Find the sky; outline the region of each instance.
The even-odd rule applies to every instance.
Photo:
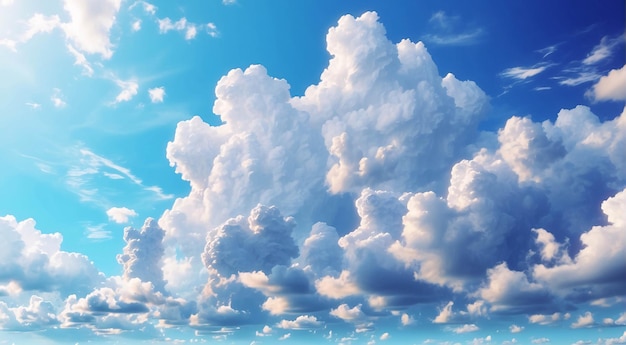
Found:
[[[623,1],[467,1],[195,0],[177,1],[91,0],[0,0],[0,225],[0,344],[277,344],[626,344],[626,90],[625,5]]]

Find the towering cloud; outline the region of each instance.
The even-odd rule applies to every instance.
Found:
[[[118,262],[123,265],[124,271],[123,275],[125,279],[138,278],[145,282],[152,283],[157,291],[163,291],[165,283],[163,277],[162,262],[164,251],[163,243],[164,231],[160,228],[155,220],[148,218],[140,230],[129,227],[124,228],[124,238],[126,245],[123,249],[123,254],[117,256]]]

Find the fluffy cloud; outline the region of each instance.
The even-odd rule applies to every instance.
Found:
[[[331,167],[325,177],[332,192],[359,191],[364,187],[402,192],[438,182],[441,175],[456,159],[464,154],[460,149],[476,135],[475,127],[487,105],[487,96],[472,82],[460,82],[451,75],[442,80],[435,65],[423,44],[404,40],[395,45],[388,41],[375,13],[369,12],[358,18],[347,16],[341,18],[337,27],[330,29],[327,38],[327,50],[333,57],[322,74],[320,83],[309,87],[303,97],[294,99],[294,105],[315,115],[311,120],[322,124],[322,134],[331,159]]]
[[[592,93],[593,97],[597,100],[607,100],[622,101],[626,100],[626,76],[626,65],[622,67],[623,68],[611,70],[608,75],[601,77],[599,81],[593,86]]]
[[[62,25],[64,31],[75,47],[89,54],[100,54],[103,58],[107,59],[111,57],[113,53],[113,45],[110,40],[109,33],[115,22],[117,14],[120,8],[121,0],[86,1],[78,0],[64,0],[64,8],[70,15],[71,21]]]
[[[124,266],[124,279],[138,278],[145,282],[149,282],[153,284],[157,291],[164,291],[165,282],[163,278],[162,263],[162,259],[164,252],[164,248],[162,243],[164,235],[164,231],[160,228],[155,220],[148,217],[140,231],[130,227],[124,228],[124,241],[126,241],[126,245],[123,249],[123,254],[117,256],[118,262]]]
[[[291,236],[295,224],[293,218],[284,218],[276,207],[267,207],[260,205],[251,210],[250,215],[247,219],[241,216],[229,220],[224,224],[207,235],[207,244],[202,255],[203,261],[208,268],[216,270],[220,275],[227,277],[238,272],[250,272],[258,270],[268,273],[276,266],[289,264],[291,259],[298,256],[299,250]]]
[[[131,100],[138,92],[139,84],[134,80],[129,80],[125,81],[118,78],[115,82],[121,90],[119,94],[116,97],[114,103],[126,102]]]
[[[279,322],[276,326],[283,329],[301,330],[312,329],[320,328],[323,324],[322,322],[318,320],[315,316],[305,315],[300,315],[294,321],[288,320],[283,320]]]
[[[21,306],[12,308],[7,306],[8,305],[0,300],[0,329],[14,331],[35,331],[58,325],[60,323],[57,318],[55,308],[51,302],[45,301],[40,297],[36,295],[31,295],[28,306]]]
[[[582,299],[586,300],[621,295],[626,287],[626,282],[622,274],[626,269],[626,262],[624,262],[622,253],[626,250],[626,219],[623,211],[626,207],[626,189],[602,203],[602,209],[608,219],[609,224],[605,226],[595,226],[587,232],[583,233],[580,237],[583,247],[572,260],[552,266],[544,264],[539,264],[534,267],[533,274],[536,278],[544,281],[555,290],[568,295],[574,299]]]
[[[593,207],[623,189],[626,179],[623,116],[602,123],[586,106],[562,110],[554,122],[535,123],[530,117],[511,117],[497,133],[479,133],[475,128],[489,106],[487,96],[474,82],[457,80],[451,73],[442,78],[424,45],[404,40],[397,44],[388,41],[375,13],[367,13],[357,18],[346,16],[327,34],[327,48],[332,57],[318,84],[310,86],[302,97],[290,97],[287,81],[271,78],[261,65],[230,72],[218,82],[213,110],[223,122],[213,127],[196,117],[178,124],[174,140],[168,144],[167,158],[192,188],[188,196],[178,199],[159,221],[164,230],[169,273],[181,264],[189,274],[210,271],[205,293],[212,296],[201,307],[197,322],[217,323],[227,314],[232,325],[261,311],[242,299],[247,296],[272,316],[287,313],[308,313],[329,307],[329,300],[338,300],[333,313],[344,316],[359,305],[379,311],[428,301],[447,302],[455,294],[473,302],[464,310],[453,310],[451,303],[442,308],[435,322],[466,322],[489,313],[524,313],[540,324],[539,316],[564,311],[582,299],[571,292],[574,282],[562,281],[559,271],[576,264],[592,244],[587,229],[606,223],[603,211]],[[591,295],[595,298],[609,297],[622,284],[607,272],[606,288]],[[272,220],[270,225],[254,225],[262,216]],[[594,278],[580,287],[599,287]],[[183,27],[183,23],[170,21],[169,25]],[[226,286],[235,291],[223,296]],[[408,313],[402,323],[409,324]]]
[[[133,210],[125,207],[112,207],[106,211],[107,215],[109,219],[115,222],[120,224],[127,223],[130,217],[134,217],[138,214]]]
[[[12,283],[17,285],[11,290],[18,288],[25,291],[59,292],[63,295],[74,293],[86,293],[103,278],[89,259],[83,255],[59,250],[63,239],[60,233],[44,234],[36,229],[34,220],[30,219],[19,222],[12,216],[0,217],[0,237],[4,239],[0,243],[0,283]]]
[[[165,95],[165,88],[163,87],[156,87],[158,88],[153,88],[148,90],[148,92],[150,99],[152,103],[162,103]]]

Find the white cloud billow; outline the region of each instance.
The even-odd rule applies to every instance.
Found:
[[[148,92],[150,99],[152,103],[162,103],[166,94],[165,89],[164,87],[155,87],[157,88],[152,88],[148,90]]]
[[[109,33],[115,22],[117,14],[120,8],[121,0],[84,1],[78,0],[64,0],[64,8],[70,15],[71,21],[67,23],[63,23],[62,27],[68,38],[72,41],[74,46],[83,51],[90,54],[99,54],[105,59],[109,59],[113,53],[113,45],[110,40]]]
[[[112,207],[106,211],[107,215],[109,219],[119,224],[123,224],[128,222],[130,217],[134,217],[138,214],[133,210],[125,207]]]
[[[125,80],[118,79],[114,80],[117,85],[121,89],[120,93],[116,97],[114,103],[126,102],[131,100],[136,94],[137,96],[139,86],[137,82],[133,79],[124,81]]]
[[[608,75],[601,77],[597,83],[592,87],[592,95],[597,100],[603,100],[626,101],[626,64],[622,68],[611,70]]]
[[[280,330],[317,330],[340,318],[355,327],[355,336],[369,331],[375,318],[390,318],[404,326],[423,321],[408,307],[419,304],[440,306],[429,319],[454,333],[479,332],[480,319],[495,314],[525,314],[532,325],[545,325],[569,319],[568,308],[592,302],[617,303],[626,291],[624,254],[626,246],[626,112],[603,122],[585,105],[559,111],[555,121],[536,122],[530,117],[510,117],[497,132],[480,132],[477,126],[489,108],[488,96],[472,81],[459,81],[451,72],[442,77],[424,44],[403,40],[396,44],[388,40],[376,14],[370,11],[357,18],[345,15],[327,34],[327,48],[331,58],[318,83],[307,88],[304,96],[292,97],[287,81],[271,77],[262,65],[232,70],[217,82],[213,110],[222,123],[213,127],[197,116],[178,123],[174,137],[167,147],[166,158],[191,188],[188,195],[177,199],[158,221],[148,219],[141,229],[125,228],[123,253],[118,257],[124,274],[104,280],[85,256],[60,251],[60,234],[42,235],[30,220],[19,223],[12,217],[0,218],[0,294],[31,294],[60,290],[66,305],[53,310],[39,297],[23,303],[38,327],[84,327],[98,333],[155,331],[155,325],[187,325],[200,332],[232,332],[242,324],[271,325]],[[159,187],[148,187],[127,169],[83,148],[80,165],[68,172],[68,182],[92,200],[84,180],[107,169],[108,178],[122,178],[162,196]],[[109,0],[92,30],[72,34],[71,44],[78,53],[113,54],[108,35],[117,5]],[[611,87],[594,89],[596,99],[622,99],[612,71],[602,82]],[[0,304],[1,327],[20,330],[15,307]],[[128,101],[138,93],[138,82],[115,80],[122,90],[115,101]],[[163,22],[161,31],[179,30],[190,38],[196,34],[183,19]],[[106,214],[115,222],[126,223],[136,212],[123,208],[110,208]],[[510,70],[512,79],[531,78],[544,70]],[[163,101],[164,88],[149,89],[151,101]],[[583,314],[573,325],[593,326],[592,314]],[[98,49],[82,42],[86,35],[98,36]],[[72,13],[92,13],[94,9],[75,6]],[[258,336],[280,336],[268,326]],[[73,53],[77,64],[86,70],[85,60]],[[523,326],[510,325],[512,334],[521,331]],[[491,341],[487,337],[475,339],[477,343]]]

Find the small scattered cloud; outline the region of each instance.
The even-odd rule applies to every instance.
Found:
[[[389,333],[387,332],[386,332],[382,334],[379,339],[383,341],[387,340],[391,337]]]
[[[291,333],[287,333],[278,338],[279,341],[283,341],[289,339],[291,337]]]
[[[168,17],[157,20],[159,27],[159,31],[162,35],[170,31],[175,31],[184,32],[185,39],[188,40],[194,39],[198,33],[198,27],[206,27],[208,34],[213,37],[217,36],[217,30],[215,24],[211,23],[204,25],[199,25],[194,23],[188,22],[185,17],[180,18],[179,20],[174,22]]]
[[[41,108],[41,104],[33,102],[28,102],[24,104],[32,109],[36,110]]]
[[[532,338],[531,343],[536,344],[543,344],[550,343],[550,339],[544,337],[542,338],[533,339]]]
[[[450,330],[455,333],[460,334],[465,333],[474,332],[479,330],[479,327],[474,324],[465,324],[463,325],[458,327],[452,328]]]
[[[551,55],[557,51],[558,49],[559,44],[556,44],[537,50],[538,53],[542,54],[542,58],[545,58]]]
[[[509,329],[511,333],[519,333],[524,330],[524,327],[513,324],[513,325],[510,326]]]
[[[558,312],[557,312],[550,315],[540,314],[529,315],[529,322],[533,324],[537,324],[544,325],[552,324],[561,320],[567,320],[572,316],[568,313],[562,314]]]
[[[222,3],[225,5],[232,5],[237,3],[237,0],[222,0]]]
[[[293,320],[283,320],[279,322],[276,326],[282,329],[302,330],[315,329],[319,328],[324,324],[314,316],[306,315],[302,315]]]
[[[106,224],[100,224],[96,225],[90,225],[86,227],[86,235],[88,239],[95,240],[105,240],[110,239],[112,238],[111,231],[105,229]]]
[[[163,87],[158,87],[147,90],[152,103],[162,103],[165,95],[166,95],[165,88]]]
[[[66,106],[66,102],[62,99],[62,93],[60,89],[56,88],[53,88],[53,93],[50,99],[55,107],[58,108],[62,108]]]
[[[142,29],[141,28],[142,21],[139,19],[136,20],[132,22],[131,27],[132,31],[136,32]]]
[[[110,220],[120,224],[128,223],[130,217],[136,216],[138,214],[134,210],[124,207],[113,207],[105,211]]]
[[[590,312],[585,312],[585,313],[579,316],[577,320],[573,323],[571,325],[572,328],[583,328],[590,327],[595,325],[595,320],[594,322],[593,314]]]
[[[115,82],[121,89],[120,93],[116,97],[114,103],[126,102],[131,100],[138,92],[139,85],[136,80],[131,79],[126,81],[119,79],[115,80]]]

